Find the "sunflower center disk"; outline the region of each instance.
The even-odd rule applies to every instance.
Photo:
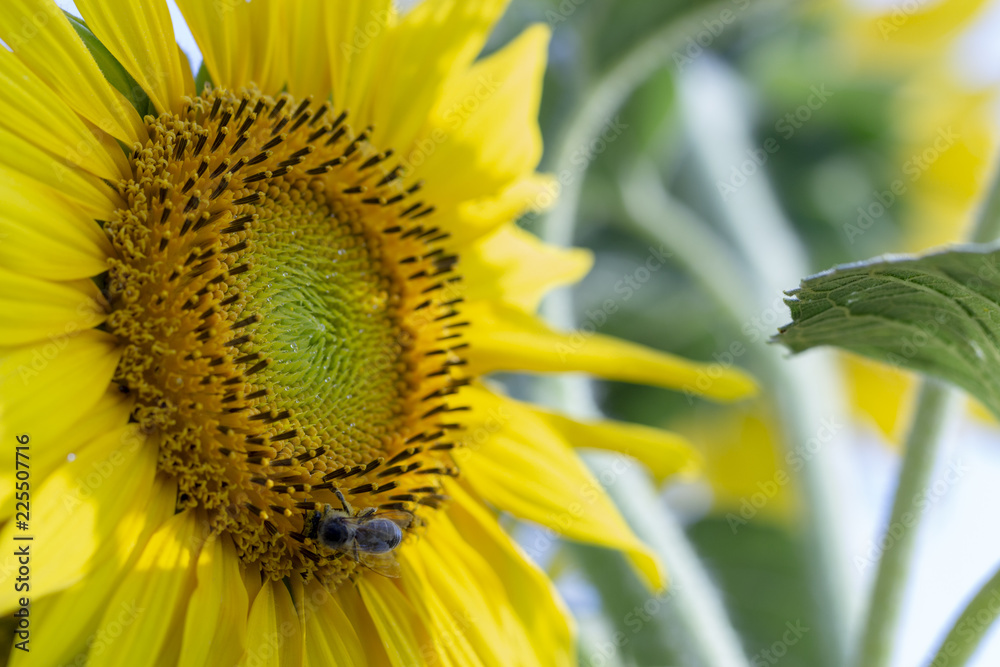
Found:
[[[402,169],[387,166],[392,151],[381,152],[369,143],[369,130],[356,135],[341,114],[289,98],[215,90],[193,100],[183,114],[147,118],[150,140],[133,148],[133,177],[118,185],[128,203],[105,227],[119,255],[111,260],[106,286],[113,310],[107,326],[126,346],[114,382],[137,398],[133,418],[159,447],[159,468],[178,481],[178,507],[203,510],[214,530],[232,534],[242,559],[274,579],[296,573],[334,585],[352,574],[358,563],[309,537],[312,515],[328,504],[341,508],[335,492],[342,492],[355,510],[410,511],[419,527],[422,514],[442,502],[438,477],[457,473],[449,452],[458,428],[448,414],[460,409],[453,399],[462,384],[462,321],[452,294],[457,258],[445,250],[447,235],[434,227],[432,212],[402,180]]]

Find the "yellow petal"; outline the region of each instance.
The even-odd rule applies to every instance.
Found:
[[[308,616],[315,613],[314,609],[318,601],[306,599],[306,586],[299,576],[285,580],[297,615],[298,626],[302,630],[292,640],[298,643],[298,652],[301,657],[301,664],[305,667],[307,660],[306,652],[307,640],[307,624]]]
[[[105,300],[92,280],[84,280],[58,283],[21,274],[0,268],[0,346],[6,347],[26,344],[50,337],[54,338],[95,327],[103,322],[106,316]]]
[[[298,615],[288,590],[283,583],[268,580],[263,585],[252,605],[247,623],[247,646],[239,665],[250,667],[302,667],[302,652],[301,631]]]
[[[371,667],[390,667],[392,663],[387,652],[387,647],[381,639],[380,632],[375,623],[365,601],[362,597],[357,586],[341,586],[333,594],[337,603],[351,621],[353,627],[365,652],[366,666]]]
[[[230,536],[211,535],[203,546],[197,565],[197,584],[188,604],[179,665],[233,665],[238,661],[246,646],[247,619],[249,610],[246,588],[239,567],[240,561]]]
[[[78,210],[76,217],[103,220],[108,220],[121,203],[120,197],[106,184],[95,177],[62,162],[29,141],[4,129],[0,129],[0,193],[12,190],[48,200],[70,201]]]
[[[109,432],[118,430],[126,424],[134,402],[134,398],[123,394],[115,387],[109,387],[94,405],[78,420],[63,425],[63,429],[53,434],[50,446],[34,449],[31,453],[31,473],[33,484],[41,484],[58,467],[80,452],[85,447]],[[0,522],[13,515],[13,505],[7,501],[13,492],[13,486],[4,481],[0,486],[4,495],[0,508]]]
[[[0,15],[0,37],[26,65],[51,87],[54,92],[85,119],[104,132],[110,134],[129,145],[146,137],[146,132],[138,114],[125,98],[109,84],[67,18],[52,0],[7,0]]]
[[[936,152],[937,159],[921,163],[926,169],[907,186],[908,209],[902,219],[905,229],[904,250],[914,252],[963,239],[970,218],[980,204],[980,194],[985,191],[998,141],[997,132],[993,120],[996,92],[992,90],[974,91],[956,80],[952,72],[943,68],[924,68],[920,75],[909,81],[896,100],[894,132],[901,136],[895,157],[901,165],[914,165],[914,157],[933,147]]]
[[[901,443],[906,429],[912,421],[918,381],[914,374],[853,355],[844,355],[844,364],[853,411],[856,416],[874,425],[880,433],[893,443]]]
[[[306,589],[305,605],[305,657],[304,664],[308,667],[325,667],[329,665],[348,667],[364,667],[367,663],[365,649],[360,640],[354,626],[355,621],[346,614],[338,598],[325,587],[315,583]]]
[[[97,275],[106,270],[107,251],[103,248],[105,244],[90,234],[64,225],[57,209],[62,208],[49,201],[46,206],[30,205],[0,212],[0,236],[5,242],[0,245],[0,261],[9,268],[39,277],[49,277],[56,280],[72,280]],[[39,215],[37,228],[32,229],[25,220],[33,207]]]
[[[702,458],[692,444],[682,436],[658,429],[635,424],[605,420],[581,422],[568,417],[520,404],[529,412],[559,434],[575,448],[593,448],[619,452],[631,456],[647,466],[658,481],[675,474],[695,474],[703,468]]]
[[[445,586],[444,577],[452,578],[454,605],[464,606],[464,577],[456,576],[465,568],[485,599],[481,602],[500,617],[500,625],[508,653],[518,656],[519,660],[507,664],[566,666],[578,664],[575,655],[575,634],[571,615],[562,602],[552,582],[502,530],[494,517],[458,483],[448,481],[445,490],[454,500],[447,510],[452,535],[428,536],[437,546],[428,557],[440,557],[448,560],[450,566],[440,569],[441,586]],[[456,553],[448,550],[461,543]],[[463,616],[473,622],[475,617]],[[447,558],[452,552],[456,558]]]
[[[782,431],[770,405],[765,400],[757,400],[733,409],[713,410],[703,418],[691,420],[692,424],[682,426],[683,431],[699,444],[704,453],[705,467],[703,478],[711,485],[714,498],[713,511],[719,515],[725,515],[735,530],[744,521],[753,519],[787,524],[795,518],[798,493],[788,469],[795,469],[802,464],[798,454],[791,454],[782,439]]]
[[[284,85],[287,51],[285,42],[288,38],[284,30],[285,7],[282,3],[273,1],[239,2],[206,2],[202,0],[179,0],[178,4],[197,42],[215,87],[237,90],[253,82],[266,94],[276,94]],[[246,48],[249,43],[254,48]]]
[[[467,333],[470,344],[468,358],[471,372],[478,374],[500,371],[567,372],[581,371],[608,379],[679,389],[689,396],[702,395],[718,400],[737,400],[753,395],[758,388],[750,377],[738,369],[722,364],[701,364],[625,341],[594,333],[597,323],[590,323],[573,334],[552,331],[534,316],[510,308],[487,302],[465,304],[461,312],[473,325]]]
[[[662,588],[664,577],[658,561],[649,548],[638,540],[605,493],[600,483],[589,471],[560,432],[522,405],[478,387],[463,389],[463,398],[473,406],[467,419],[457,417],[467,427],[461,448],[455,450],[454,457],[468,483],[488,502],[516,516],[545,526],[571,539],[603,546],[625,552],[653,588]],[[631,463],[623,458],[618,464],[627,467]]]
[[[150,656],[159,656],[163,651],[179,650],[179,642],[171,639],[180,636],[183,629],[185,608],[195,584],[195,570],[199,553],[197,536],[199,520],[194,511],[185,511],[170,517],[149,540],[134,566],[125,575],[120,585],[110,600],[102,617],[101,624],[107,626],[126,609],[138,609],[135,620],[123,628],[121,634],[105,652],[99,656],[91,649],[88,665],[92,667],[130,667],[150,663]]]
[[[460,0],[428,0],[419,4],[387,31],[386,14],[368,13],[368,22],[358,22],[361,30],[349,35],[340,55],[356,55],[372,47],[366,40],[369,33],[388,32],[388,38],[380,46],[383,53],[378,66],[378,84],[372,88],[368,96],[368,106],[358,110],[367,113],[365,120],[381,131],[380,138],[405,157],[415,148],[414,139],[427,122],[432,110],[441,98],[449,82],[461,76],[480,53],[493,27],[503,14],[509,0],[491,0],[475,2]],[[346,74],[350,72],[353,58],[345,58],[340,62]]]
[[[15,544],[14,537],[28,535],[34,538],[30,543],[33,580],[31,590],[33,596],[40,597],[74,584],[89,572],[94,564],[93,558],[104,544],[113,540],[116,529],[135,508],[147,504],[156,468],[157,451],[140,436],[135,424],[104,435],[81,450],[74,461],[65,463],[32,491],[30,483],[24,488],[31,500],[27,532],[15,528],[15,522],[9,520],[0,534],[5,544]],[[4,567],[0,568],[0,614],[13,609],[20,594],[14,590],[13,575],[17,570],[13,556],[6,553]],[[64,549],[67,544],[73,545],[72,549]]]
[[[52,154],[101,178],[116,182],[130,171],[127,159],[119,146],[109,147],[98,140],[66,103],[14,55],[4,49],[0,49],[0,84],[5,92],[0,102],[0,125]]]
[[[327,32],[335,25],[349,26],[360,7],[360,0],[342,0],[334,5],[323,0],[298,0],[284,5],[286,17],[285,34],[281,44],[287,63],[286,70],[288,92],[300,98],[311,96],[318,100],[327,99],[331,88],[330,73],[330,50],[341,42],[328,42]],[[338,96],[333,102],[339,107],[344,107],[344,100]]]
[[[119,608],[110,608],[107,603],[121,582],[123,577],[142,553],[151,536],[174,512],[176,497],[176,483],[161,477],[156,481],[148,505],[132,504],[132,510],[118,528],[113,539],[107,541],[94,559],[95,568],[77,584],[59,593],[32,600],[31,615],[33,626],[31,652],[12,651],[11,666],[32,667],[39,665],[86,664],[88,648],[95,657],[99,657],[111,649],[124,628],[133,623],[142,611],[133,603],[124,602]]]
[[[57,437],[74,425],[103,398],[121,353],[113,337],[103,332],[87,331],[80,334],[21,348],[0,350],[0,442],[13,442],[16,435],[27,434],[36,449],[53,447]],[[13,475],[0,476],[0,498],[6,503],[14,492]],[[14,471],[14,449],[0,447],[0,464],[10,471]]]
[[[408,547],[401,556],[404,573],[401,579],[409,599],[421,609],[437,653],[460,665],[473,664],[499,665],[524,663],[508,643],[509,639],[503,636],[501,619],[506,601],[502,586],[491,572],[483,580],[473,577],[464,559],[482,560],[463,539],[455,540],[454,530],[443,515],[435,519],[434,530]]]
[[[543,243],[539,238],[510,223],[475,243],[467,252],[463,252],[462,272],[467,286],[466,299],[470,301],[485,300],[500,300],[524,312],[534,312],[547,292],[556,287],[575,283],[588,272],[592,264],[592,253],[582,249],[566,249]]]
[[[950,0],[946,2],[936,2],[925,5],[917,3],[904,9],[894,5],[892,11],[875,16],[865,15],[858,20],[858,27],[862,34],[871,44],[873,50],[887,51],[887,42],[895,47],[902,46],[913,47],[915,51],[927,52],[932,44],[951,43],[955,40],[957,30],[970,22],[987,4],[987,0]]]
[[[315,74],[326,73],[330,77],[326,88],[332,87],[334,103],[340,108],[348,110],[358,125],[369,125],[373,120],[367,109],[377,91],[392,82],[381,78],[383,74],[389,75],[390,70],[386,68],[377,69],[389,28],[397,21],[395,11],[390,0],[344,0],[334,9],[327,9],[331,14],[325,24],[325,34],[316,34],[314,26],[300,26],[300,33],[311,46],[307,52],[293,47],[290,59],[294,70],[296,61],[303,70],[314,69],[299,85],[308,90],[321,89],[321,83],[314,80]],[[311,60],[310,52],[319,58],[326,58],[326,69]],[[297,16],[297,21],[307,23],[313,20],[305,11]],[[375,135],[384,141],[386,137]]]
[[[549,175],[531,173],[519,179],[503,189],[497,194],[461,203],[455,211],[456,221],[456,228],[451,230],[454,242],[457,248],[482,237],[516,219],[529,210],[537,213],[548,209],[555,203],[559,190],[559,183]]]
[[[180,113],[184,106],[184,96],[194,96],[194,88],[188,87],[184,69],[190,70],[188,63],[182,59],[177,46],[169,10],[164,0],[147,0],[141,3],[121,2],[117,0],[77,0],[76,5],[92,32],[145,91],[158,111]]]
[[[416,667],[430,663],[427,656],[422,650],[423,646],[425,651],[429,641],[426,630],[419,621],[409,601],[392,580],[376,575],[359,577],[357,584],[357,588],[372,619],[393,667]]]
[[[427,180],[423,194],[446,211],[450,205],[495,194],[533,171],[541,157],[542,141],[537,119],[550,30],[543,26],[533,26],[500,51],[477,63],[449,85],[435,111],[430,125],[416,144],[429,141],[433,147],[422,166],[413,172]],[[411,157],[404,162],[414,163]]]
[[[99,274],[107,269],[106,260],[115,253],[107,237],[93,220],[74,206],[23,176],[4,171],[0,185],[0,196],[5,204],[0,213],[0,265],[10,270],[55,280],[74,280]],[[0,130],[0,148],[3,144],[4,133]]]
[[[501,662],[496,659],[502,655],[509,656],[496,631],[496,619],[481,615],[473,617],[472,606],[476,604],[479,582],[471,582],[462,598],[469,604],[449,610],[446,600],[447,591],[439,590],[433,568],[444,566],[440,561],[429,562],[420,556],[422,540],[408,549],[405,554],[400,554],[402,573],[400,581],[406,597],[410,600],[416,614],[430,636],[430,642],[423,652],[443,665],[456,665],[475,667],[482,665],[521,664],[512,659]],[[479,630],[488,635],[492,634],[494,641],[490,643],[477,642]],[[470,633],[469,626],[474,623],[476,629]],[[435,531],[440,525],[435,520]]]
[[[251,606],[259,593],[263,583],[261,579],[259,569],[255,571],[252,569],[243,568],[242,571],[244,577],[248,598],[248,602]]]

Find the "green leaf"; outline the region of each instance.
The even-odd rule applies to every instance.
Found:
[[[204,62],[203,61],[196,76],[195,81],[196,90],[199,95],[203,94],[207,84],[214,84]]]
[[[793,322],[781,329],[775,339],[796,353],[820,345],[832,345],[899,367],[916,370],[951,382],[970,392],[1000,417],[1000,250],[993,244],[986,246],[964,246],[920,257],[906,256],[887,257],[839,267],[803,280],[801,287],[788,293]]]
[[[121,64],[97,38],[89,28],[85,22],[69,13],[63,12],[93,57],[102,73],[109,83],[121,93],[143,118],[147,115],[156,115],[156,111],[147,94]]]

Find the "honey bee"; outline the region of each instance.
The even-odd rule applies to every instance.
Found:
[[[335,493],[343,508],[338,510],[327,504],[323,510],[310,512],[305,518],[304,535],[330,550],[347,555],[357,562],[384,576],[395,578],[400,576],[400,567],[393,553],[402,540],[404,531],[413,522],[413,515],[405,511],[393,510],[379,512],[375,507],[356,510],[347,502],[340,490],[336,488]]]

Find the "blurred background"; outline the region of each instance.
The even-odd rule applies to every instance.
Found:
[[[705,475],[663,484],[658,499],[683,528],[716,586],[752,665],[833,666],[863,617],[863,606],[880,554],[892,544],[881,542],[916,386],[911,375],[825,350],[792,359],[767,340],[790,319],[781,294],[811,272],[889,252],[912,252],[962,239],[990,175],[996,150],[1000,69],[1000,3],[969,0],[780,1],[772,0],[515,0],[486,49],[495,51],[531,23],[548,23],[553,33],[541,118],[546,147],[543,168],[559,178],[564,198],[556,214],[527,216],[523,225],[556,242],[571,241],[596,252],[595,270],[572,292],[573,313],[582,343],[595,330],[692,358],[748,368],[765,388],[754,402],[720,406],[676,392],[614,383],[594,385],[598,405],[608,416],[681,432],[699,446],[705,458]],[[914,577],[908,590],[894,665],[923,665],[964,601],[1000,562],[996,509],[1000,507],[1000,432],[985,412],[970,403],[951,426],[930,487],[913,503],[929,512],[920,528]],[[529,526],[514,527],[525,549],[552,573],[581,627],[581,665],[688,665],[664,600],[648,592],[616,554],[555,543]],[[972,664],[1000,665],[1000,636],[994,631]],[[514,394],[529,391],[528,378],[501,377]],[[188,34],[181,43],[197,69],[201,58]]]
[[[718,587],[752,665],[828,665],[837,663],[837,626],[856,636],[879,557],[892,544],[881,543],[899,467],[899,451],[912,415],[916,384],[906,373],[829,351],[793,358],[765,342],[789,318],[780,296],[804,275],[889,252],[912,252],[963,239],[988,180],[997,149],[997,87],[1000,82],[1000,3],[926,0],[802,2],[524,1],[515,0],[495,43],[503,43],[529,21],[548,21],[554,30],[542,115],[547,168],[559,174],[560,160],[588,164],[575,217],[575,243],[596,250],[596,268],[574,292],[578,324],[701,360],[745,366],[765,384],[759,401],[723,407],[663,390],[605,382],[596,387],[601,407],[610,416],[680,431],[702,448],[708,466],[705,479],[668,483],[663,493]],[[970,404],[950,429],[929,488],[913,503],[929,512],[917,535],[916,562],[905,603],[894,663],[900,667],[926,664],[963,603],[1000,562],[995,513],[1000,504],[1000,433],[984,411]],[[607,638],[591,647],[585,665],[688,665],[679,649],[668,658],[661,647],[671,643],[671,624],[634,613],[637,606],[656,609],[639,583],[601,580],[607,572],[629,572],[607,554],[574,551],[561,588],[587,631]],[[569,127],[608,77],[630,87],[620,111],[603,120],[602,141],[574,146]],[[845,627],[810,578],[828,576],[815,562],[824,555],[832,559]],[[658,62],[625,83],[627,68],[650,41],[662,44]],[[1000,665],[1000,637],[994,631],[971,664]],[[665,267],[642,279],[652,247],[673,252]],[[826,484],[828,508],[817,513],[803,484]],[[629,643],[613,650],[615,630],[623,632]],[[816,454],[804,464],[793,446]],[[602,319],[607,299],[621,307]]]

